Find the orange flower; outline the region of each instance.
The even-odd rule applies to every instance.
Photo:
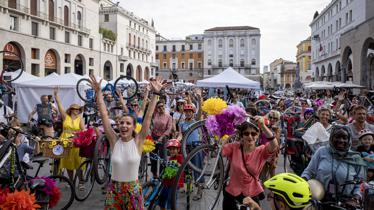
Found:
[[[16,191],[13,193],[9,193],[6,198],[4,203],[0,204],[0,209],[5,210],[15,210],[13,209],[22,210],[35,210],[41,207],[36,203],[36,199],[34,194],[30,194],[30,192],[28,191],[23,190],[21,191]]]

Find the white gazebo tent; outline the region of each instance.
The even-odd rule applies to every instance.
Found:
[[[258,90],[260,89],[260,83],[256,81],[251,80],[245,77],[232,68],[230,67],[225,70],[219,74],[210,78],[204,79],[202,80],[198,80],[196,86],[201,87],[220,87],[224,87],[229,86],[227,87],[231,88],[255,89]]]
[[[53,73],[45,77],[21,83],[16,85],[17,111],[17,116],[23,124],[28,121],[28,115],[32,110],[36,104],[40,103],[40,95],[53,95],[53,91],[54,87],[60,87],[60,97],[66,110],[72,103],[75,103],[83,105],[83,103],[76,92],[76,85],[79,80],[84,77],[79,75],[72,73],[61,75],[61,76],[55,73]]]

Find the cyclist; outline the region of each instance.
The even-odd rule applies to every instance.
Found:
[[[50,102],[48,95],[42,95],[40,99],[41,103],[36,105],[32,112],[29,114],[28,119],[30,125],[34,114],[37,113],[38,117],[37,121],[38,127],[42,130],[44,135],[54,137],[53,118],[53,113],[57,113],[58,112],[56,108]]]
[[[337,125],[333,126],[329,140],[329,144],[318,149],[316,153],[313,156],[309,164],[302,174],[301,176],[307,180],[316,179],[323,184],[326,194],[324,200],[328,201],[332,201],[339,199],[339,195],[342,199],[353,197],[353,201],[358,203],[361,199],[360,184],[353,184],[345,185],[346,183],[357,179],[357,177],[364,178],[366,171],[366,165],[360,156],[360,154],[351,150],[352,140],[350,130],[347,126]]]
[[[259,179],[260,174],[268,158],[274,155],[278,147],[278,141],[268,127],[266,126],[263,117],[255,117],[256,123],[249,122],[245,122],[238,127],[240,142],[225,144],[222,149],[222,156],[228,158],[230,162],[230,168],[229,172],[230,180],[229,182],[223,191],[223,210],[232,210],[237,209],[236,201],[242,202],[243,198],[249,196],[254,199],[257,203],[265,197],[264,194],[262,185]],[[269,142],[263,145],[257,147],[256,144],[260,134],[260,130],[256,124],[260,125],[262,130],[265,134]]]
[[[288,210],[309,209],[308,206],[310,206],[312,195],[309,185],[304,179],[294,174],[288,173],[282,173],[276,175],[270,179],[264,182],[265,187],[269,189],[273,194],[273,206],[275,210]],[[243,204],[248,206],[254,210],[261,210],[260,206],[250,197],[243,198]]]

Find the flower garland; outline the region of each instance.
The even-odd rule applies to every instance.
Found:
[[[42,191],[49,196],[49,207],[51,208],[55,207],[58,203],[61,197],[61,193],[60,189],[56,186],[56,183],[54,179],[47,177],[37,177],[32,180],[32,181],[38,179],[43,179],[45,182],[45,186],[40,190]]]
[[[2,203],[0,203],[0,209],[5,210],[35,210],[40,208],[41,206],[37,204],[36,205],[36,200],[35,195],[26,190],[16,191],[12,193],[6,192],[6,190],[1,190],[1,199]]]
[[[86,147],[90,145],[92,144],[90,143],[96,142],[96,134],[94,129],[92,128],[88,128],[87,130],[81,131],[76,133],[74,139],[73,137],[72,141],[74,145],[74,146],[79,147]],[[65,146],[64,142],[63,140],[64,148]]]
[[[210,115],[215,115],[219,114],[227,107],[227,103],[225,101],[220,98],[210,98],[203,102],[202,106],[202,110]]]
[[[245,121],[247,115],[245,111],[240,107],[236,105],[230,105],[219,113],[215,115],[210,115],[206,120],[205,125],[207,128],[211,133],[219,138],[223,138],[226,135],[230,135],[234,134],[235,130],[235,126],[239,125]],[[211,104],[212,107],[215,104]],[[217,102],[220,103],[222,102]]]
[[[143,146],[143,153],[149,153],[153,151],[154,149],[155,151],[155,145],[154,141],[150,135],[148,135],[145,140]]]
[[[176,176],[178,171],[178,167],[181,165],[175,160],[171,160],[173,161],[170,161],[164,169],[163,173],[161,178],[164,179],[170,179]]]

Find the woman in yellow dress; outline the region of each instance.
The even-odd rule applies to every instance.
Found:
[[[80,115],[82,111],[82,107],[77,104],[71,104],[69,108],[65,111],[62,105],[61,100],[58,94],[60,88],[54,88],[54,94],[63,123],[63,131],[60,137],[62,139],[68,139],[73,136],[75,132],[85,130],[84,122]],[[74,170],[78,169],[81,164],[85,159],[79,156],[79,148],[73,147],[70,151],[67,157],[61,158],[60,163],[59,169],[61,170],[66,169],[70,180],[73,181],[74,175]]]

